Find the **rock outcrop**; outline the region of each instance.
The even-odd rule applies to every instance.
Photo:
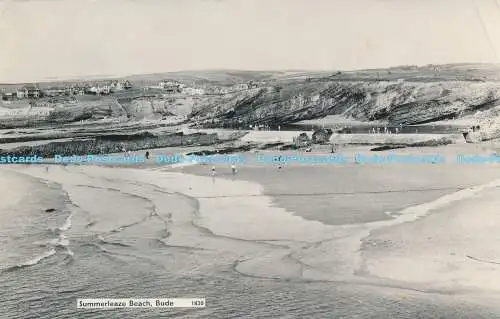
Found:
[[[333,131],[330,129],[318,129],[314,131],[312,135],[312,143],[315,144],[325,144],[329,143],[330,139],[333,134]]]
[[[148,133],[145,134],[105,136],[85,139],[59,142],[58,141],[40,145],[24,146],[6,150],[0,150],[0,155],[25,156],[30,156],[35,155],[47,158],[53,157],[55,154],[63,156],[80,155],[120,153],[124,150],[133,151],[167,147],[216,145],[221,142],[216,133],[209,134],[197,133],[187,135],[179,134],[160,135],[156,136]]]
[[[500,104],[500,82],[452,81],[421,82],[403,81],[334,81],[330,79],[316,82],[297,82],[274,85],[256,90],[250,90],[236,94],[228,94],[216,100],[212,99],[208,105],[198,105],[191,115],[191,120],[214,126],[237,126],[251,124],[283,124],[330,115],[340,115],[363,121],[384,120],[394,125],[420,124],[470,115],[480,110],[487,110]]]

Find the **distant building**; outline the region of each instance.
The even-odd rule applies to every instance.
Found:
[[[92,92],[92,88],[93,86],[87,83],[83,85],[83,90],[85,94],[95,94]]]
[[[85,94],[85,86],[79,85],[74,85],[64,88],[64,95],[70,96],[77,95],[81,95]]]
[[[16,97],[19,99],[24,99],[27,95],[27,90],[23,88],[24,89],[17,89],[16,92]]]
[[[122,81],[116,81],[112,82],[110,86],[111,86],[111,90],[112,92],[121,91],[125,89],[124,84]]]
[[[206,90],[208,94],[216,94],[220,95],[227,94],[229,92],[228,88],[222,87],[208,87]]]
[[[2,100],[7,101],[11,101],[15,99],[16,95],[17,94],[10,92],[6,92],[8,93],[3,93],[2,96]]]
[[[245,83],[241,83],[243,84],[236,84],[231,87],[231,90],[234,91],[248,90],[249,89],[249,85]]]
[[[18,99],[35,98],[39,98],[40,96],[40,89],[37,87],[33,85],[28,85],[24,87],[16,90],[16,96]]]
[[[127,81],[123,81],[122,84],[125,89],[129,89],[133,87],[132,83],[130,81],[126,80]]]
[[[111,86],[106,84],[105,84],[101,86],[98,86],[99,89],[101,94],[110,94],[111,92]]]
[[[100,82],[102,83],[96,83],[92,86],[89,88],[85,89],[87,94],[102,95],[106,95],[111,93],[112,89],[111,83],[106,83]]]
[[[203,88],[199,88],[187,87],[188,88],[183,88],[182,93],[188,95],[201,95],[205,94],[205,90]]]
[[[85,88],[83,87],[75,87],[74,90],[74,94],[77,95],[84,95],[85,93]]]
[[[75,88],[72,86],[66,86],[64,89],[64,95],[69,96],[70,96],[74,95],[75,91]]]
[[[95,94],[95,95],[99,94],[99,90],[97,86],[93,86],[89,88],[88,91],[91,94]]]
[[[38,87],[29,85],[31,86],[29,86],[26,87],[27,93],[28,98],[39,98],[41,94],[40,93],[40,89]]]
[[[172,81],[162,80],[164,81],[160,81],[157,85],[157,87],[166,91],[166,93],[172,94],[175,93],[181,93],[183,89],[184,85],[181,83],[177,81]]]
[[[62,96],[65,95],[66,92],[64,88],[49,88],[43,91],[43,92],[45,96],[52,97]]]

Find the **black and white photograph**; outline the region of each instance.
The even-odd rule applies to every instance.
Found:
[[[500,0],[4,0],[0,0],[0,319],[146,318],[299,319],[439,319],[500,318]]]

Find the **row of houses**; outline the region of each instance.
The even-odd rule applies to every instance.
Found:
[[[162,80],[152,86],[147,87],[150,89],[159,89],[163,91],[168,94],[182,93],[188,95],[202,95],[206,94],[213,95],[222,95],[230,93],[235,92],[246,90],[257,87],[261,83],[255,83],[251,81],[249,83],[245,83],[235,84],[231,86],[226,87],[218,86],[202,85],[196,86],[188,86],[184,83],[178,81],[172,80]]]
[[[132,88],[132,83],[129,81],[118,81],[102,81],[91,83],[68,85],[57,87],[52,87],[41,89],[35,85],[27,85],[12,92],[8,92],[1,94],[1,99],[7,100],[38,99],[44,97],[56,97],[84,95],[105,95]],[[222,95],[234,92],[251,89],[251,88],[258,87],[260,83],[251,81],[247,83],[236,84],[227,87],[203,85],[195,86],[188,86],[180,81],[172,80],[162,80],[155,85],[146,87],[143,89],[160,89],[166,94],[173,94],[180,93],[188,95],[202,95],[206,94],[213,95]]]
[[[104,95],[119,91],[126,90],[132,88],[132,83],[129,81],[106,81],[108,82],[88,83],[77,85],[68,85],[60,87],[50,87],[45,89],[41,89],[35,85],[27,85],[18,89],[14,92],[7,92],[2,94],[2,100],[29,99],[36,99],[45,97],[71,96],[88,94],[93,95]]]
[[[181,93],[187,95],[202,95],[206,93],[204,87],[199,87],[189,86],[179,81],[171,80],[163,80],[153,85],[145,87],[146,90],[151,89],[162,90],[166,94],[179,94]]]
[[[85,93],[86,93],[97,95],[104,94],[104,95],[125,90],[132,88],[132,84],[128,81],[113,81],[109,82],[104,82],[100,83],[90,86],[86,87]]]
[[[27,98],[34,99],[38,98],[43,95],[40,89],[37,87],[33,85],[29,85],[19,89],[13,92],[0,92],[0,97],[4,100],[8,100],[23,99]]]
[[[159,87],[167,93],[181,93],[183,89],[185,86],[185,84],[177,81],[160,81],[158,84]]]

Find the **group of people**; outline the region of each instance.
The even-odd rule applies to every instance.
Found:
[[[235,164],[232,164],[231,167],[232,174],[234,175],[238,172],[237,171]],[[211,171],[211,175],[214,177],[216,174],[216,170],[215,166],[212,166]]]
[[[473,126],[469,128],[469,132],[479,132],[480,130],[480,126],[478,125],[474,126]]]
[[[384,126],[383,132],[380,127],[376,127],[378,128],[372,128],[370,131],[371,134],[382,134],[380,133],[387,134],[391,134],[393,133],[391,128],[385,127]],[[395,131],[395,134],[399,134],[400,130],[400,127],[396,127],[394,131]]]
[[[277,168],[280,173],[283,169],[283,163],[282,159],[283,159],[281,155],[278,158],[278,163]],[[237,170],[235,164],[232,164],[231,166],[231,170],[233,175],[236,175],[238,171]],[[212,177],[215,177],[216,173],[216,169],[214,165],[213,167],[212,165],[211,172]]]
[[[129,150],[124,149],[126,148],[122,148],[122,151],[125,157],[130,157],[132,154],[133,153]],[[146,159],[149,159],[150,155],[149,151],[146,151],[145,156]]]
[[[129,157],[133,154],[132,153],[129,149],[128,152],[124,147],[122,150],[124,154],[125,157]],[[146,159],[149,159],[150,155],[149,151],[146,151],[145,156]]]

